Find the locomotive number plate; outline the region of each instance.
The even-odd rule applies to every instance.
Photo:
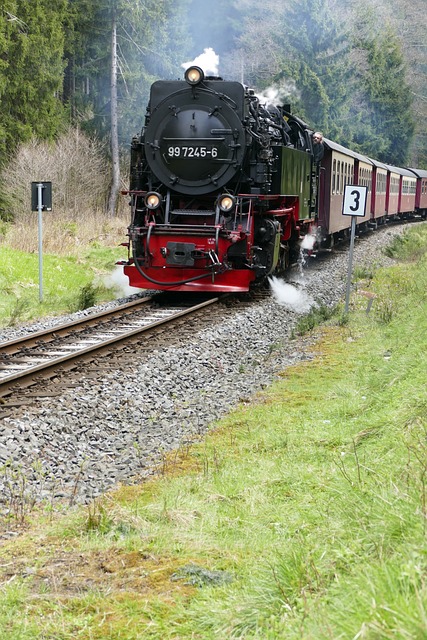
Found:
[[[216,158],[218,155],[218,147],[194,146],[168,146],[168,157],[191,158]]]

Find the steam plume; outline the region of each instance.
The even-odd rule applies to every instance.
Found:
[[[287,308],[290,310],[300,314],[307,313],[313,305],[314,302],[308,294],[287,283],[280,279],[273,276],[268,279],[275,299],[278,304]]]
[[[194,65],[199,66],[203,70],[206,75],[218,76],[219,57],[211,47],[204,49],[203,53],[199,55],[192,61],[186,62],[180,65],[183,69],[187,69],[189,67]]]

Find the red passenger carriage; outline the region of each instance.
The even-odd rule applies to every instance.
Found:
[[[319,225],[323,237],[332,236],[340,237],[346,235],[349,229],[348,217],[342,215],[343,198],[345,186],[349,184],[367,186],[367,203],[365,216],[357,219],[359,227],[369,222],[370,214],[372,187],[372,178],[373,164],[371,160],[365,156],[352,151],[328,139],[325,139],[325,150],[320,177]]]
[[[411,172],[416,176],[417,180],[416,188],[415,205],[415,211],[419,214],[424,218],[426,217],[427,213],[427,171],[419,169],[410,169]]]

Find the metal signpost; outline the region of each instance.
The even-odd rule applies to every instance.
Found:
[[[52,211],[52,197],[51,182],[32,182],[31,187],[31,201],[32,211],[38,211],[38,242],[39,264],[39,301],[42,302],[43,298],[43,268],[42,245],[43,234],[42,233],[42,211]]]
[[[367,186],[351,185],[345,185],[342,215],[352,216],[349,261],[347,284],[345,309],[345,313],[348,313],[350,296],[351,282],[352,268],[354,245],[356,222],[356,217],[364,217],[366,208],[367,190]]]

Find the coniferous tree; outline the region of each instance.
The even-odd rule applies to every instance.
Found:
[[[366,55],[366,69],[359,73],[359,80],[362,92],[359,96],[359,103],[353,106],[353,111],[357,112],[360,125],[353,138],[363,152],[374,156],[383,161],[401,166],[407,162],[409,149],[415,129],[415,124],[412,112],[413,97],[406,79],[406,71],[401,46],[395,33],[389,27],[380,37],[366,38],[359,41],[359,47]]]
[[[294,0],[286,14],[286,29],[289,46],[288,54],[290,61],[289,67],[297,86],[299,97],[297,106],[312,125],[325,131],[330,138],[338,139],[343,136],[343,127],[348,101],[349,51],[348,34],[330,10],[329,0]]]
[[[113,8],[117,13],[117,86],[119,110],[119,139],[121,144],[127,144],[131,136],[142,124],[150,84],[160,77],[176,76],[179,72],[179,65],[185,58],[185,35],[183,31],[183,13],[186,0],[177,8],[171,0],[75,0],[70,0],[70,18],[67,32],[65,92],[72,109],[73,117],[89,132],[106,139],[110,134],[110,124],[111,17]]]
[[[331,12],[329,0],[286,0],[282,2],[268,0],[263,6],[253,3],[254,12],[248,11],[240,42],[242,51],[248,54],[245,64],[250,70],[245,75],[247,80],[261,88],[270,87],[277,89],[281,101],[291,104],[293,110],[315,127],[323,129],[331,138],[344,137],[348,99],[348,78],[350,66],[348,35]]]
[[[7,84],[6,75],[8,67],[8,39],[9,19],[9,15],[14,15],[11,13],[13,2],[7,4],[5,3],[0,12],[0,101],[6,90]],[[0,110],[0,150],[4,150],[6,147],[6,140],[7,136],[6,125],[2,114],[2,110]]]
[[[50,0],[16,0],[12,2],[4,1],[0,9],[0,47],[2,51],[0,67],[1,76],[0,85],[0,113],[1,149],[6,155],[12,151],[20,141],[28,140],[33,134],[43,139],[51,139],[58,133],[64,121],[65,114],[61,98],[63,70],[63,48],[64,38],[62,25],[66,12],[66,0],[56,0],[54,6]]]
[[[350,2],[342,3],[335,0],[286,0],[280,4],[274,0],[266,0],[262,7],[257,3],[245,1],[246,18],[241,39],[241,49],[246,55],[246,66],[250,66],[250,74],[246,74],[256,86],[278,88],[280,100],[290,103],[294,111],[314,127],[322,129],[327,136],[347,146],[387,161],[404,164],[414,130],[411,90],[408,85],[401,44],[395,32],[378,19],[375,11],[351,12]],[[342,10],[338,19],[337,7]]]
[[[427,27],[426,16],[426,0],[377,0],[374,4],[369,0],[344,0],[351,10],[349,14],[357,30],[355,34],[356,40],[364,39],[370,40],[383,39],[385,30],[390,29],[398,39],[405,62],[406,69],[404,82],[413,98],[411,109],[415,122],[415,129],[409,151],[409,165],[427,169],[427,137],[426,133],[427,113],[427,49],[425,36]],[[343,0],[333,0],[340,10]]]
[[[66,91],[74,120],[79,123],[90,133],[110,141],[112,168],[112,185],[108,208],[110,213],[114,213],[120,184],[119,163],[119,146],[130,143],[131,135],[142,127],[150,83],[156,79],[156,72],[165,73],[176,67],[178,60],[172,61],[172,50],[177,56],[178,44],[182,39],[178,28],[172,41],[168,36],[169,20],[173,6],[170,0],[147,0],[143,3],[134,0],[72,0],[68,33]]]

